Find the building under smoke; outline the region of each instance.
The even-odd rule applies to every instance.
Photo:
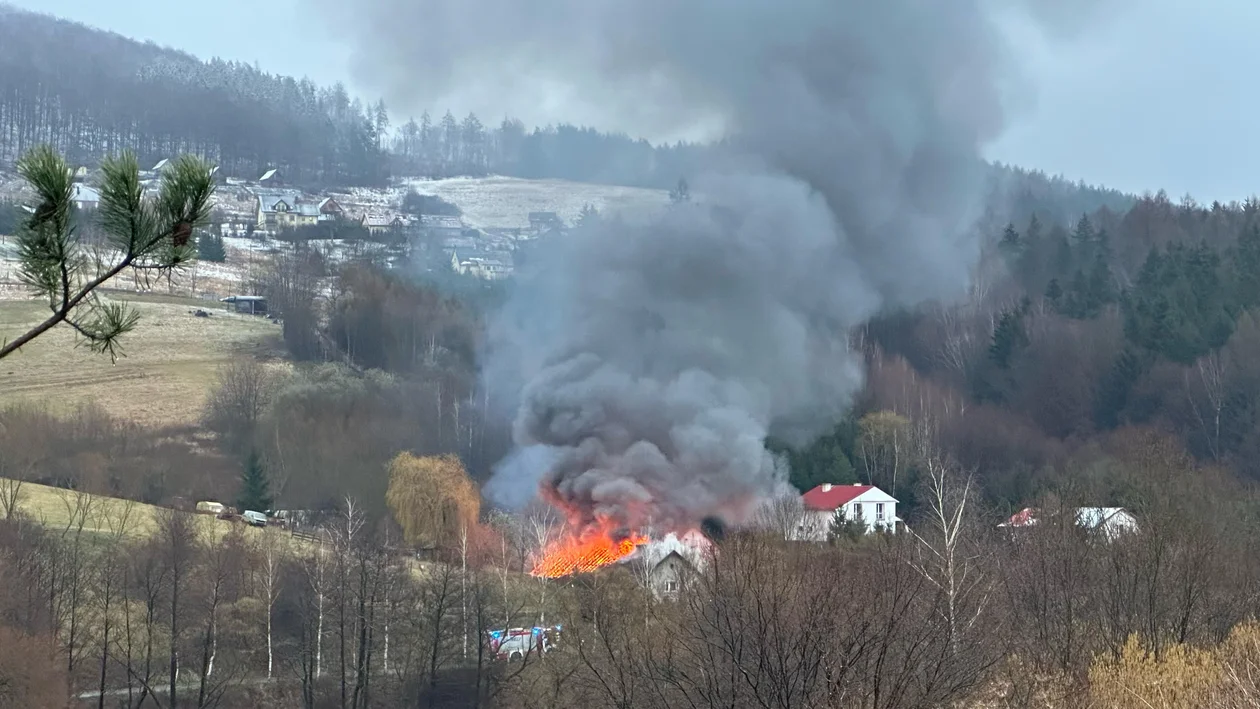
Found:
[[[539,488],[578,525],[615,529],[646,524],[692,529],[708,517],[736,525],[785,482],[785,471],[763,445],[770,433],[802,444],[834,423],[862,383],[860,361],[848,350],[848,333],[882,308],[904,306],[963,293],[979,249],[973,226],[980,191],[981,151],[1005,126],[1004,91],[1017,77],[993,8],[1039,18],[1048,2],[970,0],[928,3],[913,0],[585,0],[446,0],[421,3],[369,0],[354,7],[366,36],[355,49],[360,67],[378,72],[397,103],[407,103],[420,88],[447,96],[489,91],[520,98],[508,85],[563,87],[574,97],[635,118],[646,130],[665,131],[698,121],[719,122],[731,138],[730,161],[707,175],[688,176],[696,199],[653,215],[624,215],[545,245],[492,325],[485,369],[489,390],[518,404],[514,434],[522,451],[502,464],[488,491],[503,501],[530,496]]]

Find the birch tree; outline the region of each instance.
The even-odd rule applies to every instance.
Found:
[[[266,527],[260,537],[259,543],[260,563],[259,574],[263,595],[265,638],[266,642],[267,664],[266,676],[269,680],[273,678],[274,666],[273,630],[274,609],[279,597],[282,565],[287,555],[288,538],[275,527]]]
[[[987,553],[976,539],[977,529],[974,520],[977,492],[973,477],[962,473],[936,455],[927,455],[922,462],[926,478],[924,489],[926,514],[921,527],[922,533],[911,531],[919,545],[911,565],[938,591],[941,603],[939,611],[946,625],[951,652],[958,653],[963,639],[971,634],[989,605],[992,582],[986,569]]]

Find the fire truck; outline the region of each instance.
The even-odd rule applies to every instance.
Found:
[[[552,650],[558,647],[561,629],[560,625],[550,627],[514,628],[503,630],[487,631],[488,646],[496,659],[505,661],[522,660],[531,653],[539,655]]]

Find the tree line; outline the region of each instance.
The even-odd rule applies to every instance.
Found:
[[[355,185],[380,183],[388,169],[380,148],[374,112],[348,96],[344,87],[319,88],[309,81],[269,75],[249,65],[215,59],[203,62],[188,55],[69,22],[5,7],[0,14],[0,161],[11,162],[38,144],[52,145],[77,164],[91,164],[129,148],[148,166],[183,153],[197,154],[220,166],[224,173],[254,179],[271,167],[283,167],[294,182]]]
[[[277,167],[288,182],[311,187],[381,185],[392,175],[440,177],[495,174],[526,178],[551,178],[669,189],[683,176],[697,174],[722,146],[680,143],[654,145],[648,141],[569,124],[529,127],[510,117],[491,125],[472,113],[461,117],[439,109],[416,117],[392,115],[382,101],[366,102],[350,97],[344,86],[321,87],[308,80],[269,74],[254,66],[217,59],[203,61],[189,55],[70,22],[7,7],[0,11],[0,163],[10,163],[36,145],[50,144],[76,164],[94,165],[104,157],[134,150],[145,168],[182,153],[196,154],[219,166],[222,173],[252,180]],[[1052,194],[1061,205],[1056,217],[1107,207],[1122,209],[1128,197],[1112,192],[999,165],[992,170],[988,189],[995,203],[1012,204],[1013,213],[1026,215],[1034,203],[1045,205]]]
[[[869,378],[850,415],[810,447],[789,451],[794,481],[802,491],[820,482],[874,482],[913,504],[919,472],[898,454],[913,420],[933,411],[947,449],[962,465],[975,472],[989,502],[1013,511],[1055,483],[1073,458],[1126,426],[1148,426],[1172,432],[1195,458],[1249,482],[1260,477],[1253,452],[1260,443],[1260,380],[1252,363],[1258,358],[1255,272],[1260,251],[1260,224],[1256,202],[1202,205],[1187,198],[1176,204],[1160,193],[1144,196],[1122,213],[1105,207],[1064,221],[1054,221],[1051,209],[1036,208],[1024,220],[989,225],[984,253],[969,295],[960,301],[881,315],[854,333],[854,345],[866,360]],[[1114,496],[1103,494],[1097,504],[1110,504]]]
[[[373,515],[352,495],[324,514],[313,542],[272,527],[260,531],[174,510],[140,511],[135,504],[64,490],[55,524],[21,500],[0,524],[0,694],[56,706],[75,694],[101,706],[378,706],[791,707],[1088,706],[1185,708],[1254,706],[1260,687],[1249,669],[1260,657],[1260,630],[1253,621],[1260,560],[1248,539],[1256,533],[1255,492],[1189,455],[1172,436],[1134,426],[1113,432],[1062,475],[1055,488],[1034,499],[1039,524],[1017,529],[995,527],[1005,514],[987,505],[973,475],[948,457],[935,420],[912,419],[903,454],[919,471],[920,507],[897,534],[839,535],[822,544],[786,542],[783,534],[800,510],[767,506],[755,524],[714,539],[684,572],[679,586],[661,596],[647,556],[592,575],[554,581],[524,573],[564,528],[554,511],[539,507],[511,515],[484,512],[458,458],[399,455],[384,464],[389,514]],[[512,662],[497,661],[488,631],[536,625],[562,625],[554,652],[527,651]],[[1137,517],[1138,528],[1120,534],[1080,525],[1074,510],[1110,490]]]

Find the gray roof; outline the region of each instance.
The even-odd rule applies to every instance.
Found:
[[[462,262],[469,262],[480,263],[492,266],[499,266],[510,269],[513,265],[513,260],[511,254],[505,252],[497,251],[470,250],[461,252],[458,248],[455,252],[455,257]]]
[[[396,215],[391,216],[387,215],[368,215],[365,220],[365,224],[368,226],[375,226],[380,227],[393,225],[396,221],[401,222],[402,218]]]
[[[459,217],[438,215],[420,215],[420,222],[422,227],[427,228],[462,229],[463,225],[462,221]]]
[[[308,203],[301,203],[292,208],[291,212],[299,215],[300,216],[320,216],[321,212],[318,205],[307,202]]]
[[[265,213],[269,213],[274,211],[274,207],[278,202],[283,201],[292,209],[300,203],[300,193],[289,191],[272,192],[268,191],[260,191],[256,193],[261,209]]]

